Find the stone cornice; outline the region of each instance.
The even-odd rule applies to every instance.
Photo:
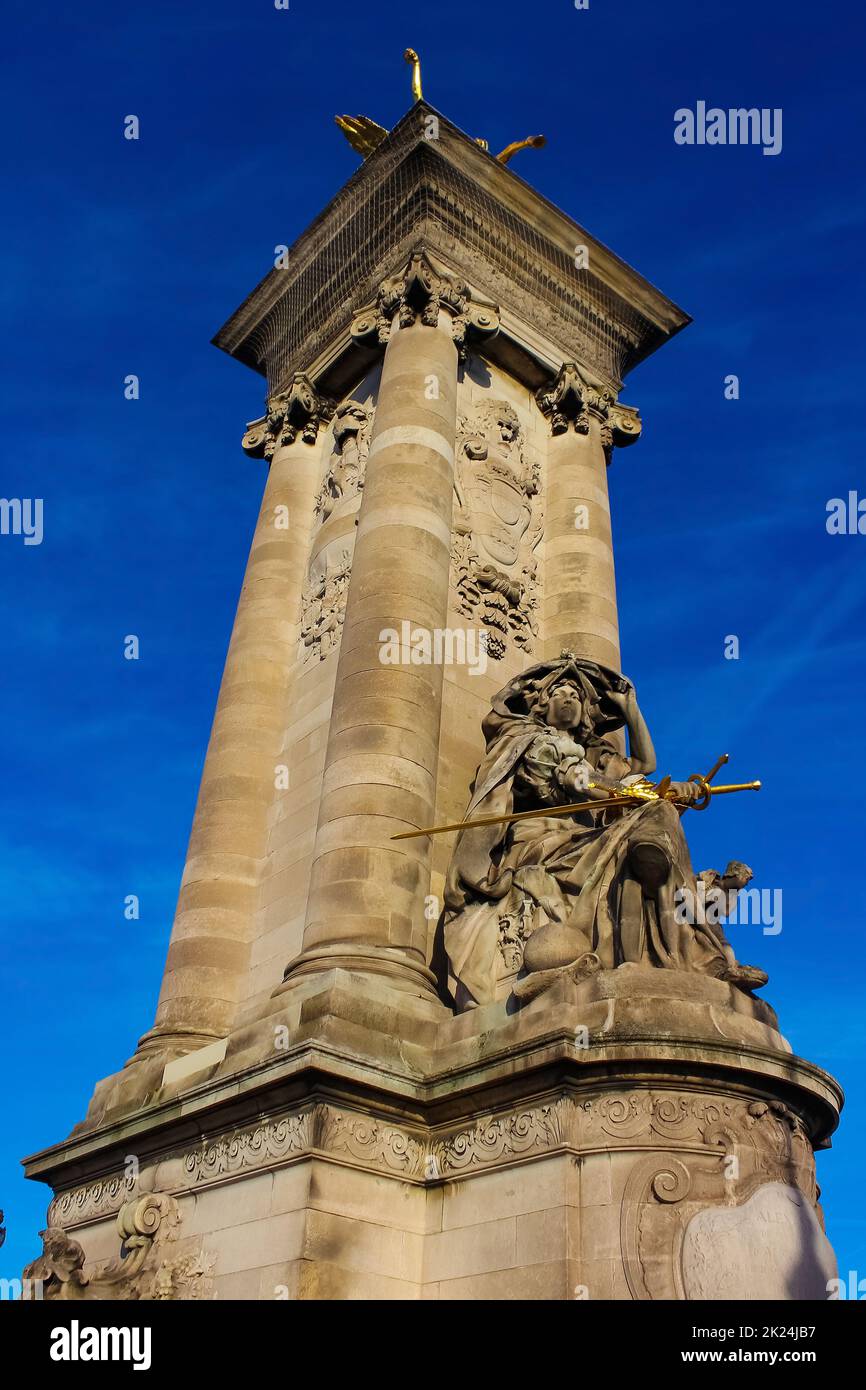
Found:
[[[628,370],[690,321],[685,314],[580,227],[426,104],[417,103],[291,248],[286,269],[272,270],[215,337],[215,344],[268,377],[273,390],[291,374],[309,366],[374,296],[377,287],[420,243],[441,256],[484,297],[541,330],[555,342],[559,358],[574,359],[616,385]],[[575,248],[587,248],[588,268],[575,269]],[[437,139],[425,138],[428,116],[437,121]]]
[[[198,1089],[67,1140],[24,1161],[28,1176],[66,1187],[95,1182],[122,1167],[127,1154],[134,1151],[143,1167],[185,1144],[190,1152],[214,1135],[255,1129],[263,1113],[278,1115],[306,1101],[364,1113],[372,1103],[380,1123],[414,1133],[461,1133],[487,1094],[498,1111],[522,1111],[553,1091],[583,1102],[609,1086],[614,1075],[623,1086],[667,1089],[688,1072],[690,1082],[734,1096],[784,1105],[804,1118],[813,1141],[822,1148],[837,1121],[842,1099],[837,1083],[819,1068],[800,1058],[742,1044],[679,1041],[614,1043],[574,1050],[572,1022],[560,1025],[551,1016],[542,1035],[529,1044],[468,1064],[447,1067],[426,1077],[345,1056],[326,1047],[304,1044],[265,1066],[247,1070],[242,1078],[215,1078]],[[294,1149],[297,1141],[286,1131],[287,1144]]]

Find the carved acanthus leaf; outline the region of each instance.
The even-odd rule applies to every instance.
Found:
[[[576,362],[566,362],[561,368],[554,382],[535,393],[538,406],[550,423],[551,433],[556,436],[565,433],[571,428],[578,434],[588,434],[593,416],[600,422],[602,444],[608,457],[614,446],[623,447],[636,441],[641,431],[641,421],[637,409],[616,402],[616,394],[611,388],[596,380],[592,380]]]
[[[498,306],[474,302],[467,287],[452,277],[437,271],[424,251],[418,249],[403,270],[385,279],[379,289],[375,302],[360,312],[354,319],[351,330],[352,339],[359,345],[377,347],[387,343],[394,321],[400,329],[417,324],[433,327],[438,326],[440,309],[451,315],[453,336],[460,360],[466,360],[471,348],[498,334],[500,324]]]
[[[320,425],[330,419],[334,409],[333,401],[319,395],[309,378],[297,372],[286,390],[269,397],[266,415],[248,425],[241,444],[248,456],[270,460],[279,446],[292,444],[299,434],[304,442],[311,445],[316,442]]]

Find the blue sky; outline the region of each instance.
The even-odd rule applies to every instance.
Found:
[[[518,172],[693,315],[695,323],[630,377],[622,398],[643,412],[643,440],[617,457],[611,472],[624,668],[636,682],[664,770],[682,777],[731,752],[731,780],[764,779],[761,795],[731,798],[687,822],[697,868],[746,859],[759,886],[783,890],[783,932],[731,928],[739,956],[770,971],[769,997],[794,1048],[841,1079],[849,1102],[832,1152],[818,1156],[827,1222],[843,1270],[866,1272],[866,1230],[861,1177],[866,1108],[861,784],[866,536],[828,536],[826,501],[866,487],[863,463],[862,176],[861,12],[852,4],[595,0],[581,13],[567,0],[525,4],[292,2],[288,12],[248,0],[119,6],[95,2],[86,7],[13,5],[8,12],[2,299],[6,326],[2,496],[44,498],[44,543],[0,535],[4,662],[0,688],[4,1109],[0,1193],[9,1231],[0,1274],[12,1275],[37,1252],[46,1191],[21,1179],[18,1158],[61,1139],[83,1114],[95,1080],[119,1068],[151,1023],[216,692],[264,474],[238,448],[244,423],[262,413],[262,380],[210,347],[209,338],[272,264],[275,244],[292,241],[358,165],[332,115],[359,111],[393,125],[411,101],[403,47],[422,52],[426,98],[460,127],[499,146],[543,130],[549,147],[519,155]],[[676,145],[673,111],[697,104],[783,108],[783,150]],[[140,636],[141,660],[123,660],[123,637]],[[123,400],[127,373],[141,377],[140,401]],[[141,920],[124,920],[124,896],[140,896]],[[141,118],[140,141],[122,139],[128,113]],[[724,377],[739,376],[740,400],[724,400]],[[727,635],[740,637],[740,660],[723,658]]]

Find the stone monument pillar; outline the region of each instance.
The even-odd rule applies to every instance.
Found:
[[[548,455],[549,469],[545,583],[545,617],[546,653],[554,657],[563,647],[617,669],[620,663],[612,532],[606,474],[613,444],[633,443],[641,433],[638,413],[616,405],[610,392],[594,387],[574,362],[562,365],[552,389],[538,392],[539,406],[552,427]]]
[[[141,1039],[136,1060],[156,1056],[163,1061],[225,1037],[246,987],[258,870],[266,842],[267,816],[298,639],[296,615],[286,614],[285,594],[299,592],[308,553],[320,470],[315,448],[321,422],[329,418],[333,405],[319,399],[309,382],[299,373],[284,393],[271,399],[267,420],[250,425],[242,444],[249,455],[269,459],[269,471],[232,633],[196,809],[154,1028]]]
[[[621,668],[607,467],[641,434],[637,410],[619,401],[625,375],[689,322],[680,309],[540,195],[485,149],[420,100],[389,134],[362,117],[339,120],[366,162],[218,333],[217,346],[267,378],[266,414],[246,430],[243,448],[269,468],[212,731],[155,1024],[124,1068],[97,1084],[87,1115],[68,1138],[26,1161],[28,1175],[53,1189],[43,1250],[28,1271],[47,1297],[546,1299],[823,1298],[835,1267],[817,1199],[813,1150],[829,1145],[842,1100],[834,1079],[792,1052],[764,995],[766,973],[737,960],[721,922],[752,873],[741,861],[695,874],[686,843],[692,809],[719,793],[716,777],[658,782],[651,733]]]
[[[433,632],[447,624],[458,366],[451,314],[440,306],[444,287],[418,257],[400,282],[381,291],[385,311],[376,334],[387,338],[342,633],[301,956],[288,966],[289,981],[340,964],[434,993],[435,980],[426,963],[427,934],[423,903],[430,888],[430,840],[392,842],[393,831],[430,824],[435,812],[436,771],[444,665],[382,664],[382,630],[399,631],[404,621]],[[369,322],[364,317],[353,326],[358,338]],[[424,313],[414,309],[413,289],[425,306]]]

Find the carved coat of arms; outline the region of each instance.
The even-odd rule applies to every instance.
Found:
[[[533,500],[539,492],[539,471],[525,460],[518,415],[506,400],[487,400],[460,424],[455,475],[456,511],[452,552],[452,579],[458,595],[458,610],[487,632],[487,651],[494,660],[504,656],[510,639],[523,650],[530,651],[537,627],[535,612],[537,605],[536,562],[533,553],[542,535],[541,511]]]

